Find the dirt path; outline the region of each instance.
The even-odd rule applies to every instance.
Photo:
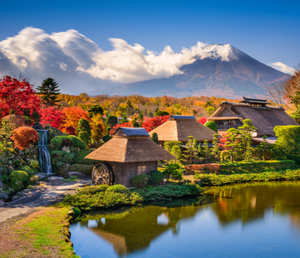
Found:
[[[77,188],[82,185],[86,184],[90,184],[92,183],[91,179],[82,179],[70,182],[66,182],[60,186],[56,186],[46,185],[37,187],[33,191],[28,192],[27,196],[21,198],[15,201],[11,202],[7,205],[0,208],[0,226],[8,220],[19,217],[23,217],[28,215],[42,207],[48,206],[55,203],[62,201],[66,195],[74,193]]]

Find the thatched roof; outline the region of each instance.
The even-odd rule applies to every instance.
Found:
[[[217,133],[212,130],[198,122],[194,116],[170,116],[168,121],[148,133],[151,135],[155,132],[157,133],[159,141],[176,141],[187,142],[189,136],[193,136],[198,142],[202,142],[205,140],[212,141],[213,135]]]
[[[220,106],[215,113],[211,115],[208,119],[210,121],[215,121],[224,119],[228,121],[231,116],[233,120],[239,119],[241,122],[245,119],[250,119],[255,127],[257,128],[257,136],[265,136],[263,135],[272,136],[276,136],[273,130],[275,126],[280,125],[298,125],[284,110],[282,107],[268,106],[253,106],[247,103],[222,102]]]
[[[120,127],[116,132],[113,137],[113,138],[97,149],[85,157],[88,159],[99,160],[103,161],[120,162],[126,163],[133,162],[143,162],[163,160],[167,160],[176,159],[172,155],[150,139],[150,136],[144,128],[128,128]]]

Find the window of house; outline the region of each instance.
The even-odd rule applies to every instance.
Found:
[[[138,174],[142,174],[146,172],[146,165],[141,165],[143,166],[138,166]]]

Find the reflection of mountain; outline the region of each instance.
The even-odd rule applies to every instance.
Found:
[[[275,213],[286,214],[286,213],[293,214],[292,217],[296,224],[297,218],[300,218],[299,200],[300,192],[300,182],[283,182],[261,183],[255,183],[249,184],[218,187],[212,188],[208,192],[219,199],[216,203],[212,204],[212,208],[218,217],[219,220],[223,225],[240,219],[243,223],[246,223],[259,218],[263,218],[265,210],[269,208],[273,208]]]
[[[98,226],[88,227],[88,220],[84,220],[80,222],[81,225],[85,225],[92,231],[105,240],[113,245],[114,249],[120,257],[121,256],[143,249],[149,246],[152,240],[153,240],[163,233],[170,229],[171,229],[174,234],[178,233],[178,229],[177,225],[180,220],[187,218],[193,217],[201,208],[201,206],[197,206],[204,202],[200,202],[195,205],[169,208],[157,206],[148,206],[144,208],[138,209],[131,212],[126,212],[122,214],[116,214],[116,216],[106,216],[104,220],[101,216],[97,218],[93,218],[97,225]],[[205,203],[207,203],[206,199]]]

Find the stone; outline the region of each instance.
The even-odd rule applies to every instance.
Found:
[[[38,176],[38,180],[41,181],[39,180],[44,180],[49,176],[45,173],[37,173],[36,176]]]
[[[4,193],[0,193],[0,199],[6,200],[5,201],[9,199],[9,195],[5,192]]]
[[[51,176],[53,177],[49,177],[47,180],[49,183],[50,181],[51,186],[58,186],[63,184],[63,177]]]
[[[2,180],[0,178],[0,190],[1,192],[4,188],[4,185]]]
[[[12,197],[12,201],[14,201],[18,199],[19,199],[19,197],[15,195],[15,196]]]
[[[4,200],[0,199],[0,207],[3,207],[5,204]]]
[[[76,176],[78,178],[83,178],[84,176],[82,173],[78,172],[68,172],[68,174],[71,178],[71,176]]]

